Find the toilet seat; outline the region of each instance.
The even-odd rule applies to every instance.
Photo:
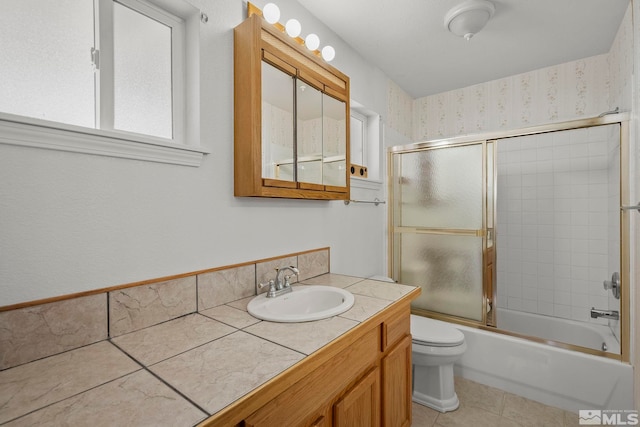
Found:
[[[443,322],[421,316],[411,315],[411,327],[412,341],[417,344],[436,347],[455,347],[464,344],[464,334],[459,330]]]

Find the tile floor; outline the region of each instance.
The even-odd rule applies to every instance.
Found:
[[[460,406],[456,411],[441,413],[413,402],[413,427],[555,427],[569,427],[578,426],[578,415],[564,410],[549,406],[491,387],[458,377],[455,377],[455,383],[456,391],[461,402]]]

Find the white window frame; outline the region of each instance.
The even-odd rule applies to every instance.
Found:
[[[379,114],[367,109],[356,101],[351,100],[351,107],[350,116],[351,116],[363,122],[363,164],[368,170],[368,178],[362,178],[357,176],[351,175],[351,186],[355,187],[364,188],[376,189],[382,184],[381,177],[382,170],[381,165],[381,155],[382,139],[381,118]],[[352,140],[349,144],[353,144]]]
[[[112,23],[105,21],[105,17],[112,20],[113,0],[94,0],[94,4],[101,17],[102,25],[96,25],[101,45],[95,46],[101,53],[99,78],[96,83],[100,88],[96,101],[96,129],[0,112],[0,143],[5,144],[49,149],[182,165],[199,166],[204,155],[210,152],[200,147],[199,90],[199,37],[200,11],[183,0],[156,0],[152,3],[142,0],[116,0],[120,3],[175,29],[172,33],[172,97],[173,139],[168,139],[113,129],[113,62],[109,57],[113,58]]]
[[[351,118],[354,118],[358,120],[363,123],[362,130],[362,140],[356,142],[361,146],[362,154],[362,161],[355,164],[360,164],[360,166],[367,166],[367,151],[368,149],[367,144],[368,120],[367,116],[353,109],[352,109],[350,113]],[[353,147],[354,141],[350,140],[351,147]]]

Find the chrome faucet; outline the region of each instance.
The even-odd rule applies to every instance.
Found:
[[[269,280],[266,284],[262,283],[258,284],[258,288],[260,289],[269,285],[269,289],[267,293],[267,298],[272,298],[292,291],[290,284],[290,275],[286,275],[282,281],[281,277],[281,273],[287,270],[293,273],[297,276],[299,274],[299,270],[293,266],[289,266],[281,268],[276,268],[276,275],[275,279]]]
[[[607,310],[595,309],[593,306],[590,312],[591,318],[597,318],[601,317],[614,320],[618,320],[619,318],[619,312],[615,310]]]

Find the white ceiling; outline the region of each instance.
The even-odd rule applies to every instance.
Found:
[[[322,21],[366,59],[375,65],[413,97],[417,98],[608,52],[615,37],[630,0],[492,0],[497,11],[486,27],[468,42],[448,32],[444,25],[446,11],[465,0],[297,0],[307,9]]]

